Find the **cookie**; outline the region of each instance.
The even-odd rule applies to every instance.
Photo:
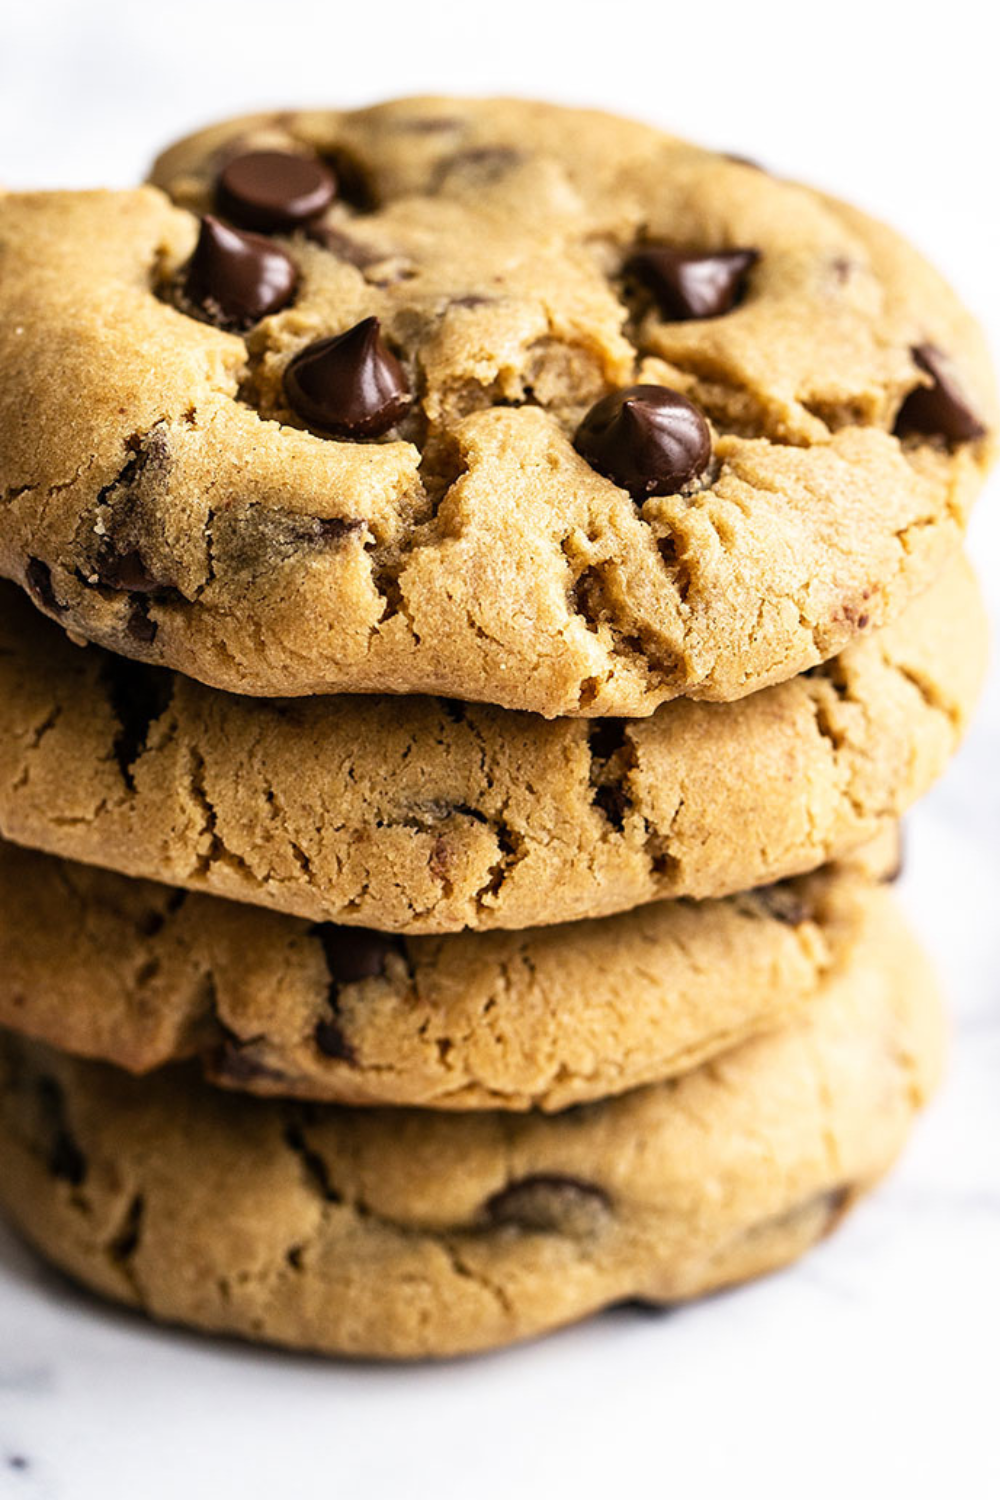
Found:
[[[527,926],[605,915],[664,897],[725,895],[812,869],[873,837],[928,788],[958,744],[981,680],[987,627],[967,565],[960,561],[900,619],[811,673],[727,706],[676,700],[643,722],[555,720],[438,700],[352,697],[252,702],[92,649],[80,651],[12,589],[0,593],[0,835],[51,853],[324,921],[412,933]]]
[[[893,620],[954,553],[990,454],[997,409],[981,334],[944,282],[891,231],[817,193],[623,119],[534,103],[431,99],[348,113],[270,114],[227,122],[166,152],[147,187],[130,192],[7,194],[0,210],[0,568],[72,634],[238,693],[291,696],[336,692],[441,694],[550,715],[645,716],[670,697],[732,700],[830,659],[863,632]]]
[[[0,1200],[22,1232],[60,1267],[96,1290],[168,1322],[329,1353],[384,1357],[442,1356],[481,1350],[540,1333],[626,1298],[671,1304],[770,1270],[804,1252],[889,1168],[939,1070],[943,1014],[924,958],[899,927],[870,932],[801,1022],[745,1044],[680,1079],[552,1116],[351,1109],[253,1100],[208,1089],[189,1073],[170,1069],[144,1081],[9,1038],[0,1052]]]
[[[321,925],[144,882],[0,843],[0,1025],[68,1050],[141,1073],[197,1054],[213,1082],[258,1093],[352,1104],[414,1105],[446,1109],[561,1109],[675,1075],[808,1007],[867,930],[887,921],[888,896],[861,868],[840,867],[740,896],[700,903],[664,902],[614,917],[519,932],[467,933],[405,940],[365,929]],[[895,835],[866,857],[867,868],[890,874],[899,857]]]

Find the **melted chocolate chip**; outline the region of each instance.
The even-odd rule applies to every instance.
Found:
[[[218,1081],[236,1085],[249,1085],[261,1081],[279,1082],[287,1080],[286,1075],[263,1062],[254,1054],[254,1043],[245,1043],[230,1032],[216,1050],[209,1061],[209,1071],[212,1077]]]
[[[777,884],[758,888],[752,893],[770,917],[785,925],[796,927],[812,919],[813,914],[812,910],[803,897],[787,884]]]
[[[183,286],[184,297],[214,323],[237,328],[245,328],[286,306],[294,295],[297,282],[297,272],[294,262],[286,252],[262,236],[236,229],[207,214],[202,221],[197,246],[187,266]]]
[[[490,1223],[497,1226],[506,1225],[533,1232],[585,1233],[594,1229],[603,1221],[610,1208],[609,1199],[602,1189],[568,1175],[556,1174],[536,1174],[514,1182],[491,1197],[484,1206],[484,1213]]]
[[[327,435],[349,439],[375,438],[389,431],[408,409],[411,399],[403,368],[381,338],[379,319],[370,316],[344,333],[313,342],[292,359],[284,373],[284,391],[290,407],[310,428]]]
[[[498,181],[524,161],[524,153],[514,147],[496,145],[469,148],[444,158],[438,163],[433,176],[432,188],[440,188],[454,180],[471,187],[485,186]]]
[[[386,251],[363,244],[336,227],[326,224],[316,224],[308,227],[306,233],[310,240],[321,245],[337,258],[350,264],[361,270],[384,261],[390,257]]]
[[[711,436],[703,414],[680,393],[656,385],[636,385],[616,391],[598,401],[581,422],[574,441],[578,453],[594,468],[640,501],[650,496],[676,493],[703,471],[711,458]]]
[[[221,171],[216,183],[215,199],[218,212],[242,228],[268,232],[289,231],[306,224],[324,211],[335,198],[338,180],[326,165],[314,157],[276,151],[251,151],[231,159]]]
[[[115,550],[112,543],[103,548],[94,566],[101,585],[119,591],[151,595],[171,586],[156,579],[148,567],[141,553],[136,549],[120,553]]]
[[[59,602],[54,593],[49,566],[40,559],[33,557],[28,559],[25,570],[25,582],[30,593],[43,608],[55,613],[63,613],[67,607]]]
[[[312,931],[322,944],[332,984],[336,987],[383,975],[389,954],[403,952],[402,940],[394,935],[359,927],[347,927],[324,923],[314,927]]]
[[[934,345],[926,344],[914,348],[911,352],[915,363],[931,380],[931,384],[914,388],[905,399],[898,413],[894,430],[897,435],[939,436],[951,443],[974,441],[985,436],[987,429],[971,408],[954,378],[942,353]]]
[[[356,1060],[356,1051],[336,1020],[323,1020],[318,1023],[314,1031],[314,1039],[319,1050],[327,1057],[353,1064]]]
[[[325,1056],[350,1063],[356,1062],[355,1050],[338,1021],[338,993],[341,986],[384,975],[388,955],[405,952],[402,940],[392,935],[363,928],[342,927],[331,924],[319,924],[311,930],[323,947],[330,978],[329,1005],[331,1014],[319,1022],[314,1031],[315,1044]]]
[[[663,316],[673,322],[718,317],[732,310],[745,294],[747,273],[760,257],[756,249],[740,249],[697,255],[660,245],[649,245],[636,250],[628,260],[625,269],[644,283],[652,293]]]

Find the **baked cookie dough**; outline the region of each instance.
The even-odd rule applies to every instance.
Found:
[[[291,696],[333,692],[442,694],[550,715],[643,716],[676,695],[728,701],[812,667],[898,615],[955,551],[990,454],[997,408],[980,331],[938,275],[892,231],[819,194],[624,119],[530,102],[422,99],[353,112],[279,113],[228,121],[166,151],[146,188],[125,192],[6,194],[0,205],[0,568],[71,633],[238,693]]]
[[[804,1252],[887,1170],[906,1140],[915,1113],[937,1078],[942,1048],[942,1011],[924,959],[905,932],[879,929],[859,946],[803,1020],[725,1054],[682,1078],[552,1116],[351,1109],[254,1100],[209,1089],[187,1071],[172,1070],[141,1080],[7,1037],[0,1052],[0,1200],[16,1226],[54,1263],[95,1290],[165,1321],[276,1344],[345,1355],[410,1358],[474,1352],[536,1335],[626,1298],[671,1304],[774,1269]]]
[[[74,864],[0,843],[0,1025],[66,1050],[141,1073],[197,1055],[211,1081],[250,1092],[360,1105],[373,1103],[453,1109],[561,1109],[675,1075],[807,1008],[870,931],[893,926],[889,894],[872,882],[872,873],[891,874],[899,860],[896,834],[865,852],[864,868],[842,867],[720,901],[656,903],[619,916],[520,932],[469,933],[405,939],[364,929],[319,925]]]
[[[0,835],[79,861],[325,921],[412,933],[523,927],[599,916],[672,896],[721,896],[813,869],[876,836],[929,787],[956,748],[976,698],[984,666],[986,626],[976,585],[961,559],[899,619],[810,673],[727,706],[677,700],[642,722],[555,720],[439,700],[354,697],[253,702],[94,649],[78,650],[13,588],[0,589]]]

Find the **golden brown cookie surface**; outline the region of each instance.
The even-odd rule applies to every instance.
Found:
[[[63,1269],[104,1294],[166,1321],[329,1353],[391,1357],[439,1356],[485,1349],[543,1332],[627,1297],[675,1302],[783,1265],[808,1248],[893,1161],[939,1071],[943,1018],[926,961],[903,930],[871,934],[803,1021],[738,1048],[684,1078],[554,1116],[339,1109],[243,1099],[208,1088],[182,1070],[139,1081],[5,1037],[0,1054],[0,1201],[16,1225]]]
[[[874,883],[899,863],[895,833],[858,863],[720,901],[660,903],[615,917],[516,932],[472,933],[405,939],[364,929],[315,924],[62,861],[0,843],[0,1024],[56,1047],[142,1073],[198,1054],[210,1079],[241,1091],[352,1104],[394,1104],[457,1110],[563,1108],[676,1075],[807,1008],[869,930],[891,921],[888,893]]]
[[[929,787],[957,746],[976,698],[983,668],[986,628],[974,579],[960,559],[902,618],[813,672],[728,705],[674,701],[643,722],[556,720],[440,700],[355,697],[261,702],[235,697],[95,649],[78,650],[13,588],[0,591],[0,836],[50,853],[323,921],[412,933],[526,927],[603,915],[667,897],[725,895],[815,868],[877,835]]]
[[[995,403],[979,332],[939,277],[889,230],[814,193],[625,120],[524,102],[423,100],[357,112],[260,116],[207,130],[163,155],[151,186],[132,193],[7,195],[0,208],[0,567],[70,631],[240,693],[434,692],[552,715],[646,715],[677,694],[727,701],[811,667],[897,615],[954,552],[987,459]],[[645,389],[606,421],[593,410],[618,390]],[[670,412],[650,402],[648,387],[677,393]]]

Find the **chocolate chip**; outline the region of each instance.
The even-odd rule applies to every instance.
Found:
[[[897,435],[939,436],[952,443],[973,441],[986,436],[986,428],[969,405],[954,378],[942,353],[934,345],[926,344],[911,349],[913,360],[923,372],[930,377],[931,384],[914,388],[905,399],[898,413],[894,430]]]
[[[242,228],[267,232],[290,231],[307,223],[323,212],[333,200],[337,191],[337,178],[326,165],[314,157],[276,151],[253,151],[233,157],[222,170],[216,182],[215,201],[219,213]]]
[[[738,249],[698,255],[659,245],[649,245],[634,251],[624,269],[642,281],[652,293],[663,316],[672,321],[715,318],[731,311],[745,294],[747,273],[760,257],[756,249]]]
[[[184,297],[214,323],[237,328],[245,328],[286,306],[294,294],[298,277],[294,262],[286,252],[262,236],[236,229],[207,214],[203,219],[196,249],[186,268],[183,290]]]
[[[813,917],[812,909],[798,892],[788,884],[776,884],[770,886],[760,887],[751,893],[771,918],[785,925],[798,927]]]
[[[363,928],[342,927],[331,924],[318,924],[311,932],[322,944],[330,979],[329,1003],[330,1015],[319,1022],[314,1031],[314,1039],[319,1050],[328,1057],[351,1063],[356,1061],[355,1050],[340,1025],[338,1015],[338,994],[341,986],[384,975],[388,955],[405,951],[402,940],[392,935]]]
[[[387,432],[408,409],[411,399],[403,368],[381,338],[379,319],[370,316],[344,333],[316,341],[297,354],[285,369],[284,390],[291,409],[312,429],[331,436],[350,439],[376,438]]]
[[[153,576],[140,552],[134,549],[120,553],[115,550],[113,544],[108,544],[102,550],[95,563],[95,569],[100,585],[119,591],[150,595],[170,586],[159,581]]]
[[[318,1023],[314,1031],[314,1039],[319,1050],[327,1057],[353,1064],[356,1060],[356,1051],[339,1025],[335,1020],[323,1020]]]
[[[596,403],[582,420],[573,440],[578,453],[594,468],[630,493],[636,502],[653,495],[675,494],[705,469],[711,457],[711,436],[703,414],[680,393],[656,385],[636,385],[613,392]]]
[[[443,159],[438,163],[433,175],[432,188],[437,189],[453,181],[472,187],[486,186],[498,181],[524,160],[524,153],[515,147],[495,145],[470,148],[453,154]]]
[[[402,940],[394,935],[359,927],[338,926],[324,923],[314,927],[311,932],[319,939],[324,951],[331,981],[337,987],[384,974],[388,955],[403,952]]]
[[[370,175],[364,166],[353,154],[341,147],[336,147],[326,153],[326,157],[336,181],[338,199],[362,213],[370,212],[378,206],[377,196]]]
[[[28,590],[42,607],[54,613],[63,613],[67,606],[59,602],[54,593],[49,566],[40,559],[33,557],[28,559],[25,570],[25,580]]]
[[[320,244],[337,258],[348,263],[361,270],[384,261],[390,257],[386,251],[363,244],[337,227],[322,223],[309,226],[306,231],[307,237],[314,242]]]
[[[600,1188],[567,1175],[555,1174],[536,1174],[514,1182],[491,1197],[484,1206],[485,1216],[492,1225],[500,1226],[509,1225],[528,1231],[574,1234],[591,1232],[604,1220],[610,1209],[609,1198]]]
[[[278,1082],[287,1082],[287,1075],[263,1062],[255,1055],[253,1042],[245,1043],[232,1033],[228,1033],[225,1039],[214,1052],[207,1063],[208,1073],[217,1081],[237,1085],[246,1085],[261,1081]]]

